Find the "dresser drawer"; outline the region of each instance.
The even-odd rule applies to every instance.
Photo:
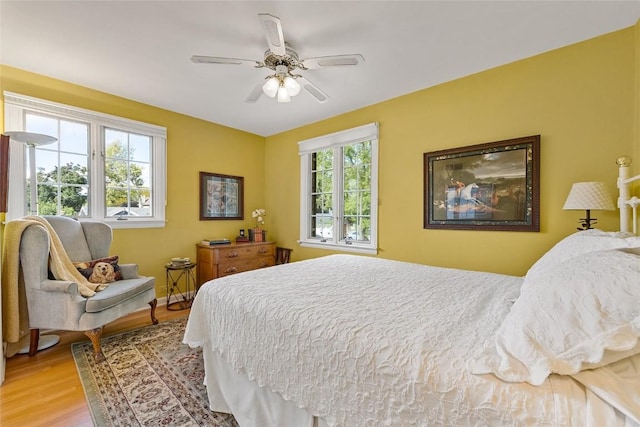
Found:
[[[218,251],[218,259],[214,261],[220,264],[232,260],[246,259],[258,257],[275,257],[275,249],[274,245],[235,245],[237,246],[221,248]]]
[[[227,261],[223,262],[218,265],[218,277],[221,277],[241,272],[263,268],[275,265],[275,259],[272,257],[256,257],[258,258],[237,259],[233,261]]]

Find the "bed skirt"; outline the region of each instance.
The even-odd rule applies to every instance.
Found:
[[[313,416],[305,410],[296,406],[293,402],[283,399],[281,395],[265,388],[250,380],[244,375],[237,373],[217,352],[211,351],[206,345],[203,349],[204,362],[207,367],[207,373],[204,381],[209,399],[210,409],[217,412],[234,414],[235,419],[241,427],[263,427],[267,426],[290,427],[327,427],[327,423],[323,420]]]

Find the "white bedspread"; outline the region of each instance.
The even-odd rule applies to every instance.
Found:
[[[238,372],[326,421],[329,426],[480,425],[587,425],[587,399],[584,388],[571,378],[552,375],[542,386],[502,382],[492,375],[475,376],[465,370],[465,362],[497,328],[518,295],[522,278],[502,275],[440,268],[353,255],[334,255],[216,279],[200,288],[193,304],[184,340],[190,346],[205,346],[218,353]]]

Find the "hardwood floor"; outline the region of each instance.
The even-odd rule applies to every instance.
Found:
[[[71,351],[71,343],[89,340],[82,332],[56,332],[61,338],[60,343],[48,349],[39,352],[31,358],[26,355],[17,355],[7,360],[5,382],[0,388],[0,426],[93,426],[82,386],[79,379]],[[104,331],[104,337],[151,324],[149,310],[142,310],[106,325]],[[163,305],[159,305],[155,312],[159,322],[189,315],[189,310],[170,311]]]

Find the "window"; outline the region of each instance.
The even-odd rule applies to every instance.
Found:
[[[49,135],[58,139],[54,143],[29,148],[24,144],[11,143],[9,218],[17,218],[32,212],[42,215],[60,215],[104,221],[116,228],[163,227],[166,183],[166,128],[16,94],[5,92],[5,127],[10,130],[21,130]],[[32,172],[36,176],[37,206],[31,206],[29,194]],[[34,166],[29,164],[29,149],[34,153]]]
[[[301,160],[301,214],[300,245],[309,247],[328,248],[357,252],[377,254],[377,175],[378,127],[376,123],[367,125],[299,142],[299,152]]]
[[[150,155],[152,148],[152,138],[147,135],[140,135],[120,130],[106,128],[104,132],[105,136],[105,170],[106,202],[107,216],[135,215],[141,217],[151,217],[154,212],[150,203],[151,189],[151,182],[150,171],[152,166]]]

